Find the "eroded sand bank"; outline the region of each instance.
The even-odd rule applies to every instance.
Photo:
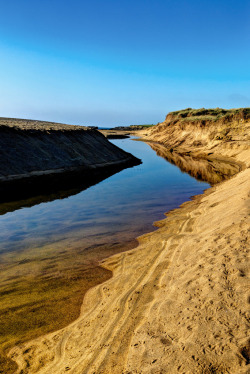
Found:
[[[241,373],[247,373],[250,358],[248,335],[250,293],[249,288],[249,263],[247,257],[249,246],[249,215],[250,159],[249,144],[242,145],[234,143],[234,147],[226,145],[218,149],[221,154],[230,157],[245,165],[245,169],[230,179],[211,188],[201,195],[168,214],[166,219],[157,223],[158,230],[139,238],[140,245],[135,249],[114,256],[104,261],[102,265],[113,272],[113,277],[106,282],[88,291],[84,299],[80,317],[68,327],[22,345],[11,350],[10,355],[19,365],[19,373],[111,373]]]
[[[137,165],[141,162],[130,154],[120,149],[110,142],[98,131],[82,126],[75,126],[48,122],[7,118],[0,118],[0,153],[1,157],[0,168],[0,202],[15,201],[33,196],[46,195],[62,190],[77,188],[84,189],[127,167]]]

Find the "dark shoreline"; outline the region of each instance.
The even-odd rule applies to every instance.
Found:
[[[106,139],[104,135],[98,131],[84,127],[37,121],[0,118],[0,204],[41,195],[49,195],[59,192],[67,196],[69,190],[81,191],[123,169],[141,164],[139,159],[117,147]]]
[[[5,180],[0,183],[0,203],[18,202],[23,199],[29,199],[37,197],[37,203],[54,200],[52,195],[56,194],[57,198],[64,198],[80,192],[122,170],[129,167],[133,167],[141,163],[140,159],[133,158],[129,158],[116,163],[112,163],[96,167],[97,168],[87,169],[84,167],[76,167],[69,170],[52,170],[48,172],[33,174],[24,177],[16,178],[10,178]],[[8,211],[16,210],[12,209],[2,210],[0,206],[0,214],[4,214]],[[31,206],[35,204],[32,202]]]

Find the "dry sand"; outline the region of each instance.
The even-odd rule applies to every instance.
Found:
[[[249,264],[247,255],[249,248],[249,219],[250,155],[249,146],[234,146],[221,148],[221,155],[232,156],[238,162],[244,163],[246,168],[230,179],[211,188],[190,202],[184,203],[182,207],[167,214],[167,218],[157,223],[158,230],[140,237],[138,248],[116,255],[104,261],[102,265],[113,272],[113,277],[106,282],[89,290],[84,298],[80,317],[68,327],[11,349],[10,355],[19,365],[18,373],[65,373],[83,374],[176,373],[249,373],[250,353],[248,333],[250,294],[249,285]]]

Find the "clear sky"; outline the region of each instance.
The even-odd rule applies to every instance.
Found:
[[[155,123],[163,121],[167,112],[188,107],[219,107],[230,108],[250,106],[250,0],[66,0],[0,0],[0,116],[37,119],[76,124],[106,126]]]

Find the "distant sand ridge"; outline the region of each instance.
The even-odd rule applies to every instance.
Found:
[[[250,205],[249,201],[250,173],[250,109],[234,111],[210,110],[210,114],[188,110],[169,114],[165,122],[148,131],[143,140],[164,144],[171,154],[189,152],[192,157],[197,158],[208,156],[226,160],[231,157],[240,172],[227,180],[216,185],[191,201],[168,213],[166,219],[156,223],[159,230],[139,237],[139,246],[133,250],[110,257],[101,264],[106,268],[113,271],[113,277],[104,283],[89,290],[85,296],[79,318],[66,328],[11,349],[9,356],[19,364],[18,373],[87,373],[91,374],[168,373],[247,373],[250,361],[250,349],[248,333],[250,293],[249,286],[249,221]]]

